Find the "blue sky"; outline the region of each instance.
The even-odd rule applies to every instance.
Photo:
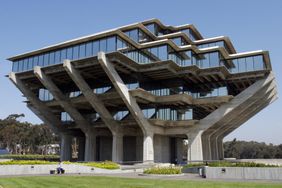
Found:
[[[108,29],[153,18],[159,18],[164,24],[173,25],[179,25],[190,23],[195,25],[204,37],[212,37],[224,35],[229,36],[238,52],[252,51],[261,49],[270,51],[270,55],[280,94],[282,92],[280,86],[282,82],[281,70],[282,40],[282,1],[278,0],[259,1],[251,0],[247,0],[226,1],[222,0],[204,1],[200,0],[194,1],[187,0],[161,1],[144,0],[140,1],[128,0],[119,1],[115,0],[94,1],[86,0],[74,1],[76,0],[50,0],[46,1],[30,0],[11,0],[7,1],[1,1],[0,6],[0,112],[0,118],[4,118],[12,113],[23,113],[27,116],[22,121],[29,121],[35,123],[41,122],[36,116],[25,107],[24,100],[21,94],[9,80],[4,76],[11,71],[11,63],[6,60],[8,57],[74,38],[102,31]],[[225,139],[229,140],[235,138],[242,140],[253,140],[263,142],[279,144],[282,143],[282,123],[281,114],[282,100],[279,99],[269,106],[232,133]]]

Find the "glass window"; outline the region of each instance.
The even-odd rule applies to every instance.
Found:
[[[61,62],[66,59],[67,59],[67,50],[66,49],[62,49],[61,52]]]
[[[30,57],[28,60],[28,70],[32,70],[33,66],[33,57]]]
[[[261,55],[257,56],[252,57],[254,58],[254,70],[261,70],[265,69],[265,65],[263,60],[263,56]]]
[[[74,48],[71,47],[67,48],[67,54],[66,59],[72,60],[73,58],[73,49]]]
[[[86,45],[86,57],[88,57],[92,56],[92,42],[88,42]]]
[[[176,37],[178,38],[173,38],[172,40],[177,46],[181,46],[182,45],[182,41],[181,37]]]
[[[106,43],[106,39],[102,39],[101,41],[100,39],[100,46],[99,51],[107,52],[105,51],[107,50]]]
[[[47,54],[44,54],[43,66],[45,66],[49,65],[49,53],[45,53]]]
[[[57,64],[61,62],[61,53],[60,52],[62,51],[58,50],[55,52],[55,58],[54,63]]]
[[[73,60],[79,59],[79,45],[77,45],[73,47]]]
[[[245,58],[239,58],[238,61],[238,71],[241,72],[246,72],[246,63]]]
[[[28,70],[28,58],[27,58],[25,59],[24,60],[24,65],[23,69],[24,71]]]
[[[214,52],[209,54],[210,58],[209,56],[210,60],[210,67],[218,67],[219,65],[219,56],[218,52]]]
[[[84,44],[80,44],[79,49],[79,58],[84,58],[86,55],[86,45]]]
[[[145,26],[152,34],[156,35],[155,26],[155,24],[149,24]]]
[[[39,56],[34,56],[33,62],[33,66],[38,66],[38,65],[39,61],[38,63],[39,59]]]
[[[99,41],[94,41],[92,44],[92,50],[93,56],[96,56],[98,54],[99,50]]]
[[[253,57],[247,57],[246,60],[246,71],[253,71],[254,70],[254,66]]]
[[[55,52],[51,52],[49,56],[49,64],[54,64],[55,60]]]
[[[112,52],[116,50],[116,37],[109,37],[111,38],[107,38],[107,52]]]
[[[17,72],[18,70],[18,61],[14,61],[12,67],[12,72]]]
[[[167,60],[168,58],[167,50],[167,46],[162,46],[158,47],[158,54],[159,58],[163,61],[163,60]]]

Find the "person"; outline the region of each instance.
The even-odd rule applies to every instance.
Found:
[[[59,162],[57,170],[57,174],[63,174],[64,173],[64,169],[62,167],[62,161],[59,161]]]

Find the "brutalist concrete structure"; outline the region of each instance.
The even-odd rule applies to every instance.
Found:
[[[71,159],[71,141],[75,136],[79,141],[78,160],[93,161],[112,160],[118,162],[161,162],[180,163],[184,161],[211,160],[216,160],[224,158],[222,143],[223,138],[241,125],[277,98],[276,85],[267,51],[255,51],[243,53],[237,53],[228,37],[203,38],[197,29],[192,25],[185,25],[176,27],[164,25],[157,18],[65,42],[9,58],[13,63],[13,71],[8,75],[10,79],[26,98],[26,104],[44,123],[49,125],[61,138],[61,160],[67,160]],[[184,139],[188,144],[183,144]]]

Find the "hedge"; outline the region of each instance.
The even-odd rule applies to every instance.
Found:
[[[147,169],[145,169],[143,173],[146,174],[162,174],[166,175],[173,174],[181,174],[181,167],[175,167],[169,166],[171,167],[154,167]]]
[[[278,165],[272,165],[260,163],[248,162],[237,162],[225,161],[221,161],[219,162],[212,162],[205,164],[207,163],[194,163],[185,165],[184,168],[195,167],[203,166],[216,167],[281,167]]]
[[[92,162],[80,163],[87,166],[100,168],[107,169],[118,169],[121,167],[118,164],[111,161],[106,161],[102,162]]]
[[[10,154],[6,155],[0,155],[0,159],[5,159],[22,160],[38,160],[55,161],[59,161],[59,155],[17,155]]]

